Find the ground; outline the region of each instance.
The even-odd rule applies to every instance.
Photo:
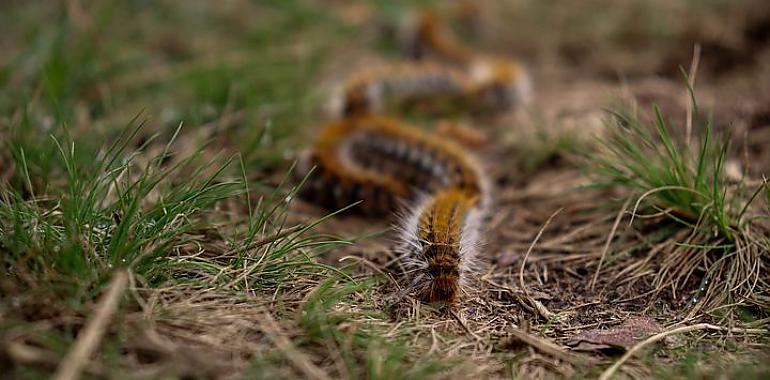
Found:
[[[0,5],[0,243],[4,272],[0,285],[0,378],[47,378],[53,374],[102,378],[596,378],[622,360],[616,378],[770,378],[768,341],[770,237],[770,62],[770,13],[762,1],[590,1],[572,5],[551,1],[480,2],[477,31],[463,40],[476,50],[521,59],[534,76],[535,96],[527,106],[496,120],[466,120],[493,141],[474,151],[495,183],[495,210],[486,227],[483,268],[458,306],[444,307],[401,296],[387,264],[391,260],[392,217],[367,218],[348,211],[325,210],[299,197],[293,164],[327,119],[322,109],[332,88],[360,66],[404,59],[398,45],[398,29],[416,9],[432,8],[456,27],[453,5],[438,2],[242,1],[207,2],[69,1],[32,3],[11,0]],[[665,331],[667,336],[626,358],[622,355],[646,338]],[[430,129],[430,120],[415,117],[414,122]]]

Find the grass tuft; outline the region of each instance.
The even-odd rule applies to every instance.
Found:
[[[692,130],[695,136],[685,136],[685,129],[672,126],[654,105],[652,109],[652,118],[647,118],[624,111],[609,110],[612,122],[607,135],[601,142],[601,149],[591,156],[591,164],[600,179],[595,185],[625,189],[632,194],[631,222],[654,223],[676,227],[659,229],[670,231],[664,240],[675,240],[684,237],[684,241],[674,241],[675,249],[664,258],[654,283],[658,291],[668,287],[676,298],[683,293],[694,306],[692,313],[706,305],[712,310],[726,303],[735,305],[756,304],[756,295],[767,291],[770,287],[762,278],[768,272],[765,266],[768,248],[761,237],[762,229],[754,223],[758,213],[755,201],[766,185],[750,188],[749,181],[742,177],[736,181],[727,178],[726,167],[730,145],[729,139],[715,134],[711,118],[701,118],[693,90],[689,88],[695,120]]]
[[[125,129],[124,133],[89,162],[78,160],[78,145],[71,139],[61,141],[53,136],[50,143],[58,154],[53,158],[67,180],[58,187],[36,187],[28,171],[27,155],[22,145],[12,145],[26,192],[4,184],[0,190],[0,221],[3,226],[0,245],[7,253],[4,258],[14,272],[28,272],[40,274],[51,279],[60,278],[76,279],[77,287],[87,288],[103,283],[115,268],[124,267],[153,282],[163,280],[167,253],[183,242],[186,235],[201,226],[200,212],[216,202],[240,194],[243,189],[239,181],[223,181],[218,178],[231,162],[218,163],[215,158],[194,168],[190,165],[198,159],[198,154],[181,159],[170,165],[163,164],[174,154],[169,151],[171,140],[164,151],[141,164],[138,160],[140,152],[127,153],[130,143],[141,128],[139,124]],[[175,174],[187,177],[187,181],[174,181]]]

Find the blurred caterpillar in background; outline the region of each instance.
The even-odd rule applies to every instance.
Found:
[[[400,38],[403,50],[406,55],[416,60],[430,59],[434,58],[455,64],[461,64],[469,61],[476,54],[458,41],[445,26],[436,12],[429,9],[423,9],[413,13],[402,29]]]
[[[531,82],[524,68],[514,62],[493,58],[484,58],[473,62],[466,71],[450,66],[429,62],[411,62],[380,65],[360,71],[347,80],[332,98],[329,109],[334,117],[342,117],[378,113],[395,113],[417,111],[426,114],[446,114],[466,112],[476,116],[494,116],[511,110],[527,101],[531,92]]]
[[[430,113],[450,112],[452,108],[462,108],[473,88],[473,84],[465,73],[454,68],[431,63],[419,63],[405,62],[378,66],[362,70],[352,75],[332,98],[331,110],[333,115],[339,117],[358,116],[368,114],[415,110]]]
[[[433,10],[424,9],[417,12],[402,34],[402,42],[407,55],[419,62],[430,60],[437,61],[456,67],[467,74],[476,87],[474,95],[484,97],[478,102],[486,105],[489,110],[507,111],[530,100],[532,89],[532,79],[524,66],[516,60],[479,54],[468,48],[455,38]],[[456,18],[469,27],[478,26],[479,9],[473,1],[459,1],[456,5]]]
[[[456,302],[469,275],[473,270],[484,217],[491,204],[489,184],[477,162],[459,146],[394,119],[378,116],[362,116],[333,121],[323,128],[313,151],[302,160],[300,172],[307,172],[312,165],[319,171],[304,189],[305,196],[327,207],[339,208],[363,199],[362,210],[374,216],[395,211],[400,200],[412,203],[411,209],[403,214],[399,229],[399,243],[396,249],[407,289],[414,292],[424,301],[452,303]]]

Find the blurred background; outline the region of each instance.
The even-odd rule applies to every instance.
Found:
[[[770,10],[762,0],[724,0],[628,1],[621,4],[607,0],[573,2],[547,1],[336,1],[332,0],[220,1],[9,1],[0,3],[0,113],[5,141],[34,145],[41,135],[66,133],[83,137],[80,143],[85,156],[136,118],[146,121],[145,134],[171,134],[181,122],[185,131],[199,133],[198,139],[218,138],[225,149],[242,153],[252,170],[266,169],[293,157],[296,147],[308,144],[307,136],[297,132],[319,124],[319,111],[331,85],[344,79],[359,66],[404,58],[398,35],[416,11],[431,8],[465,42],[480,50],[517,58],[532,69],[541,105],[573,92],[592,97],[582,91],[598,83],[618,87],[630,84],[637,97],[660,100],[675,91],[666,82],[681,85],[680,67],[690,67],[695,43],[700,44],[701,55],[698,82],[704,90],[704,99],[726,123],[767,124],[770,81]],[[47,168],[30,168],[37,178],[45,178]]]

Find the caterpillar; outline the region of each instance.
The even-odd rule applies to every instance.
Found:
[[[398,251],[401,255],[400,262],[405,276],[410,279],[407,289],[414,291],[422,299],[428,302],[455,303],[459,297],[462,290],[467,288],[469,275],[477,269],[477,252],[479,244],[480,230],[486,211],[482,195],[459,187],[452,187],[442,190],[422,201],[402,222]]]
[[[353,75],[332,98],[329,109],[334,117],[348,117],[376,113],[394,113],[414,111],[430,114],[444,114],[462,111],[466,111],[474,115],[497,115],[511,110],[517,106],[527,102],[531,93],[531,81],[525,69],[515,62],[491,57],[482,57],[470,64],[467,70],[461,70],[455,67],[428,62],[413,62],[382,65],[367,69]]]
[[[433,56],[452,63],[468,62],[474,55],[474,53],[455,39],[443,25],[440,19],[436,13],[430,10],[422,10],[416,14],[404,31],[401,39],[406,55],[414,59],[418,60]]]
[[[363,199],[361,208],[371,215],[380,215],[397,209],[398,202],[411,202],[411,207],[402,214],[396,248],[399,258],[398,262],[406,287],[427,302],[455,303],[475,266],[481,226],[490,204],[490,186],[476,160],[455,143],[439,139],[428,133],[394,119],[381,116],[362,116],[333,121],[323,128],[313,151],[304,158],[301,167],[303,172],[314,166],[319,172],[306,187],[305,195],[325,206],[338,208]]]
[[[526,102],[531,92],[531,79],[522,65],[510,59],[475,54],[451,37],[431,13],[422,13],[413,42],[414,54],[420,57],[429,53],[442,57],[442,64],[425,60],[376,66],[359,72],[350,77],[332,99],[330,108],[336,119],[323,127],[313,149],[300,160],[300,173],[305,174],[314,166],[318,173],[303,190],[305,197],[327,207],[338,209],[363,200],[356,210],[373,215],[388,214],[405,202],[409,205],[400,215],[396,228],[398,235],[395,248],[402,285],[424,301],[454,304],[459,300],[476,268],[482,229],[491,206],[491,186],[478,162],[459,145],[385,115],[415,110],[430,113],[466,111],[475,116],[498,115]],[[445,125],[443,130],[458,132],[457,126]]]
[[[476,87],[472,96],[481,97],[477,103],[485,105],[484,111],[494,111],[498,113],[508,111],[517,106],[528,102],[532,93],[532,79],[525,67],[516,60],[500,57],[494,57],[477,54],[458,41],[443,24],[435,12],[428,10],[421,10],[417,15],[412,27],[408,28],[404,38],[407,55],[418,61],[423,61],[434,56],[440,61],[459,68],[469,75],[471,81]],[[459,2],[459,12],[461,17],[477,19],[479,10],[473,2]]]
[[[332,98],[331,109],[333,116],[347,117],[375,113],[388,113],[394,111],[405,111],[422,108],[430,113],[448,111],[454,106],[461,106],[473,91],[473,84],[470,77],[463,72],[454,68],[426,62],[422,63],[405,62],[377,66],[360,71],[347,80]]]

